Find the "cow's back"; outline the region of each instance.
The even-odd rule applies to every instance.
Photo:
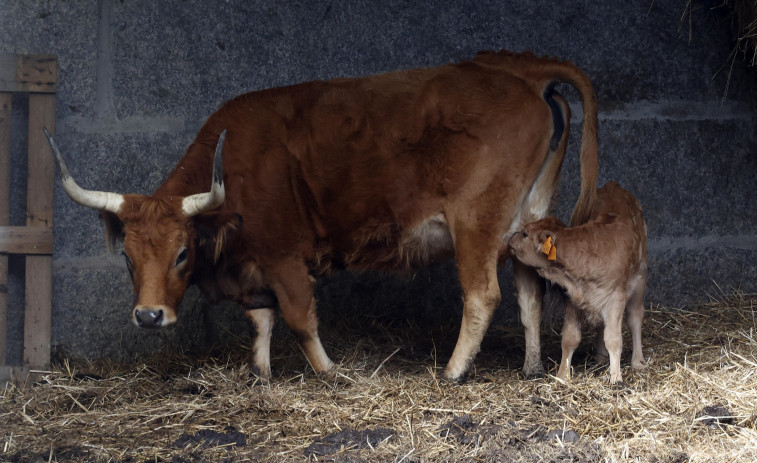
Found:
[[[299,248],[301,252],[324,263],[334,259],[345,265],[366,268],[399,268],[451,256],[451,239],[440,214],[454,202],[472,198],[497,179],[524,183],[514,190],[526,190],[537,175],[548,152],[546,144],[532,152],[522,152],[521,146],[534,146],[534,140],[550,140],[553,118],[545,102],[525,81],[503,69],[467,62],[438,68],[401,71],[363,78],[313,82],[246,94],[228,102],[211,117],[201,133],[215,133],[232,125],[227,141],[231,148],[225,153],[226,207],[241,211],[249,234],[262,246],[254,252],[262,255],[270,248],[286,249]],[[500,206],[512,215],[520,198],[514,196]],[[519,171],[520,176],[508,178],[507,170]]]

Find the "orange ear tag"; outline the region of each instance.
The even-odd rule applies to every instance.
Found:
[[[545,241],[542,246],[542,252],[545,254],[549,254],[553,246],[552,244],[552,240],[551,236],[548,236],[548,237]]]
[[[552,261],[556,260],[556,246],[552,242],[551,235],[545,241],[542,246],[542,252],[547,255],[548,259]]]

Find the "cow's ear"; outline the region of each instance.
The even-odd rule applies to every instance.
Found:
[[[225,246],[235,235],[242,227],[242,218],[239,214],[227,211],[222,212],[213,212],[200,214],[193,217],[195,228],[198,238],[198,245],[202,253],[203,252],[216,264]]]
[[[102,210],[100,212],[100,217],[103,221],[105,226],[105,234],[107,247],[109,252],[113,253],[115,250],[117,242],[122,241],[124,237],[123,223],[115,213]]]

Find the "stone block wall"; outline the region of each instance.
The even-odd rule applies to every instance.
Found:
[[[675,2],[517,1],[314,1],[228,0],[223,2],[106,0],[95,2],[24,2],[0,0],[0,52],[57,55],[59,64],[57,139],[77,180],[88,189],[146,193],[154,190],[181,156],[205,118],[224,101],[240,93],[314,79],[357,76],[399,69],[438,65],[472,57],[478,50],[502,48],[570,59],[584,69],[594,82],[600,109],[600,184],[613,178],[637,195],[644,208],[649,229],[650,268],[647,301],[680,308],[734,287],[747,292],[757,290],[757,154],[756,72],[729,56],[734,47],[727,10],[714,1]],[[129,323],[132,289],[121,257],[108,255],[97,213],[72,203],[57,185],[55,200],[53,347],[60,354],[125,357],[159,349],[200,348],[220,337],[218,323],[235,326],[242,316],[230,304],[211,310],[194,289],[185,298],[179,325],[166,331],[145,333]],[[324,280],[317,289],[324,317],[361,310],[440,321],[459,318],[461,304],[453,265],[449,262],[409,276],[339,275]],[[580,106],[573,91],[564,90],[574,109],[571,141],[563,173],[558,215],[566,219],[577,195]],[[15,258],[11,263],[10,361],[20,362],[23,295],[23,264]],[[13,143],[12,208],[16,224],[22,224],[25,183],[25,140],[16,136]],[[517,317],[509,267],[501,273],[503,300],[497,323],[507,323]],[[14,127],[23,127],[27,110],[21,100],[14,109]]]

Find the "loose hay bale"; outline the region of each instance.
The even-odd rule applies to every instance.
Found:
[[[62,364],[41,382],[23,389],[7,387],[0,392],[0,461],[278,461],[450,461],[577,461],[738,461],[757,454],[757,331],[754,295],[736,293],[689,310],[650,306],[644,325],[644,340],[650,364],[646,371],[629,373],[625,389],[608,386],[605,365],[594,365],[587,354],[583,363],[576,362],[574,380],[564,383],[552,377],[525,381],[518,371],[522,358],[522,331],[517,327],[498,328],[491,331],[475,366],[473,378],[465,385],[444,384],[432,345],[417,327],[384,325],[379,335],[363,321],[348,321],[323,335],[331,352],[343,362],[334,378],[315,377],[300,358],[291,354],[290,338],[274,344],[273,366],[278,375],[269,385],[256,382],[245,363],[245,355],[239,347],[213,357],[151,356],[129,365],[105,361]],[[558,334],[545,332],[546,365],[554,371],[560,352]],[[386,439],[370,438],[378,429]],[[590,350],[591,340],[587,339],[581,349]],[[451,331],[434,335],[455,337]]]

